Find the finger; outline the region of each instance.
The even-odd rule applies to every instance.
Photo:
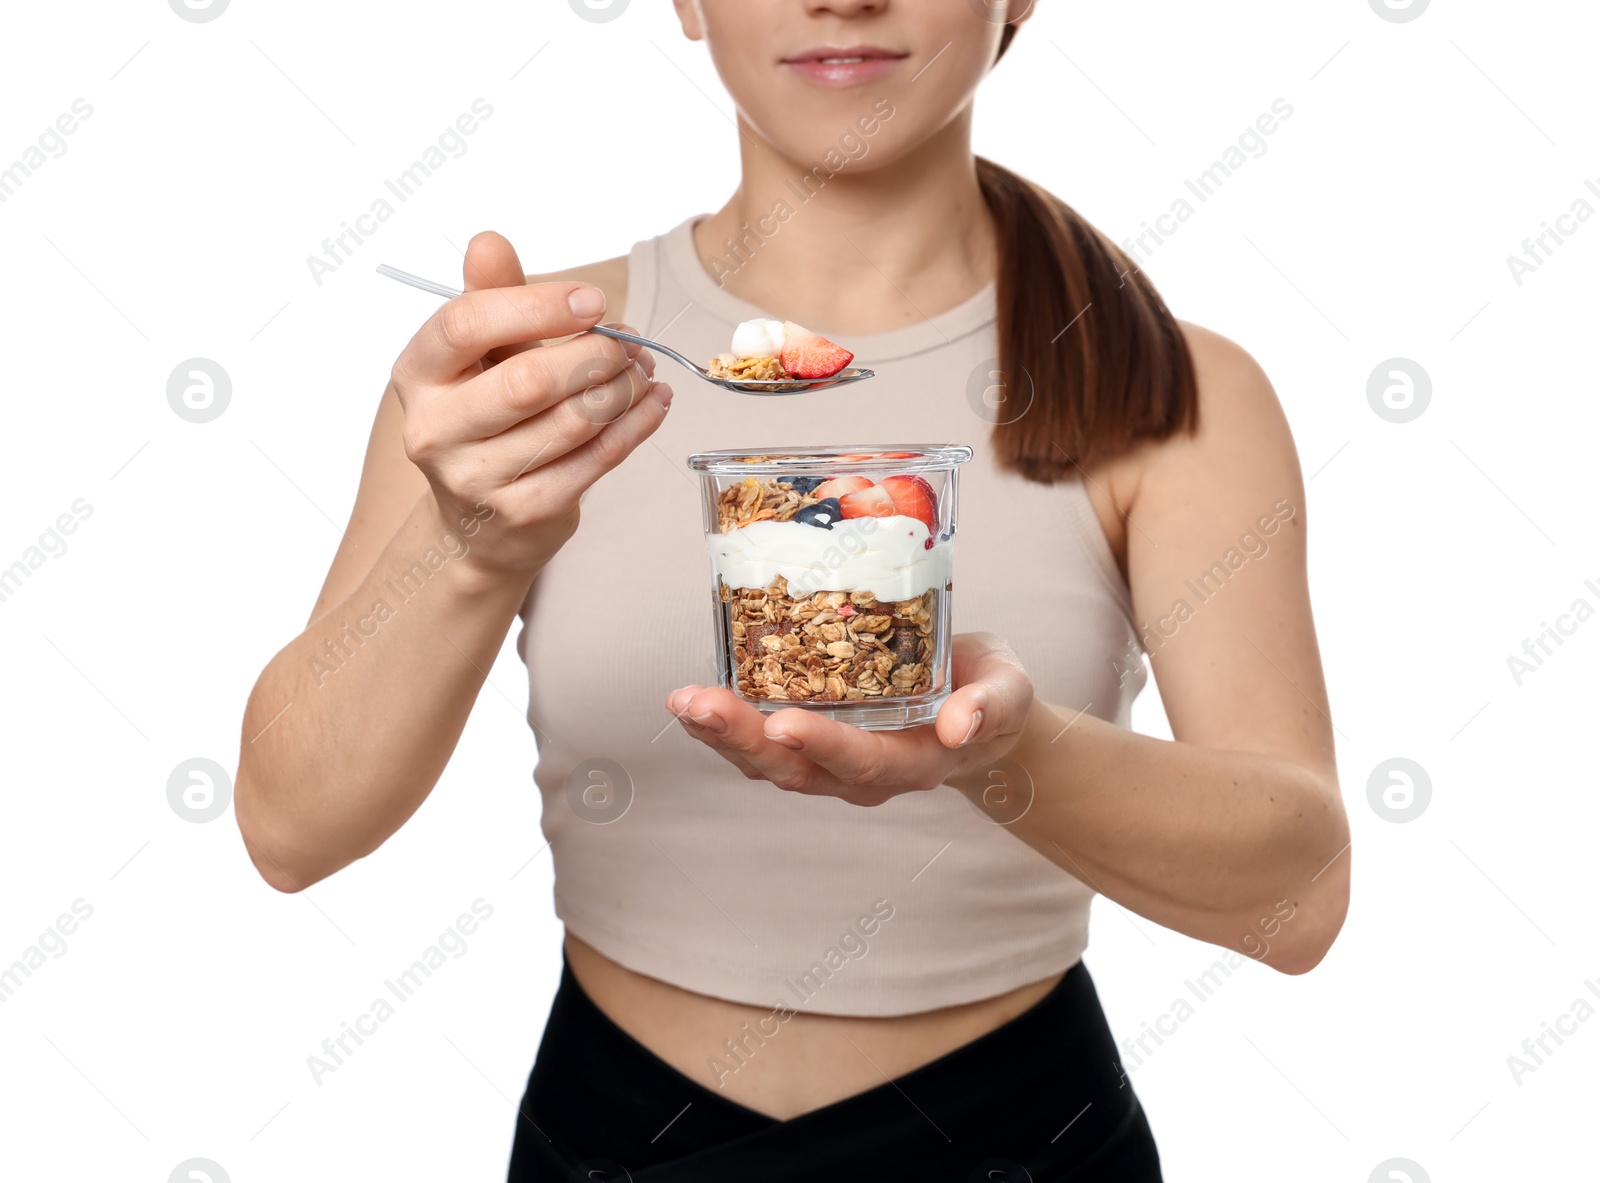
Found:
[[[969,746],[1021,730],[1033,701],[1033,686],[1016,653],[1001,637],[989,632],[958,633],[952,640],[952,683],[956,688],[942,706],[934,723],[939,741],[949,748]]]
[[[654,352],[631,343],[618,341],[630,358],[637,361],[645,371],[647,375],[654,376],[657,364]],[[637,330],[621,322],[607,322],[608,327],[613,327],[637,334]]]
[[[579,336],[557,344],[546,342],[540,347],[554,351],[548,358],[531,359],[510,370],[497,370],[483,388],[470,381],[471,395],[461,400],[463,430],[481,430],[496,423],[520,422],[559,402],[563,391],[577,387],[591,404],[585,408],[585,418],[601,424],[619,416],[646,389],[658,366],[653,353],[634,344],[600,336]],[[629,397],[595,404],[591,389],[635,370],[637,383]],[[495,391],[504,413],[485,411],[482,420],[470,413],[476,410],[468,398],[476,398],[480,390]],[[545,392],[538,384],[557,372],[565,374],[565,381]],[[562,348],[576,340],[584,347],[580,356],[572,349]],[[630,362],[619,371],[612,371],[619,355]]]
[[[548,464],[591,440],[609,424],[619,419],[641,399],[647,396],[653,383],[635,363],[604,382],[586,388],[555,403],[545,411],[526,420],[486,442],[485,463],[480,465],[484,476],[500,487],[541,466]]]
[[[551,488],[571,489],[573,498],[625,459],[664,422],[673,394],[671,387],[662,382],[652,382],[647,396],[640,399],[618,419],[606,425],[584,444],[529,472],[507,486],[507,496],[547,500]]]
[[[550,461],[531,466],[523,475],[498,489],[499,503],[508,520],[529,523],[555,520],[572,514],[584,492],[602,476],[621,463],[664,422],[672,391],[662,383],[652,383],[649,392],[618,420],[607,425],[584,444]]]
[[[450,392],[446,432],[456,440],[492,438],[574,396],[601,386],[628,370],[641,370],[619,342],[612,339],[587,335],[581,339],[516,354]],[[613,407],[612,418],[632,404],[630,398]]]
[[[569,375],[568,384],[575,388],[573,393],[553,404],[542,417],[550,419],[553,427],[588,428],[577,442],[581,442],[606,424],[620,417],[649,387],[651,379],[641,361],[635,360],[611,374],[609,359],[585,359]]]
[[[937,762],[939,744],[924,726],[893,733],[869,731],[799,709],[784,709],[766,718],[764,732],[768,738],[801,754],[830,773],[841,784],[856,787],[878,786],[893,787],[909,783],[923,783]]]
[[[694,696],[706,687],[698,684],[691,684],[680,688],[669,695],[665,703],[667,709],[677,715],[681,715]]]
[[[636,365],[606,382],[573,395],[503,436],[513,445],[505,453],[505,463],[516,466],[501,474],[501,484],[508,483],[585,445],[649,394],[652,384]]]
[[[526,285],[526,276],[518,255],[508,239],[494,231],[482,231],[471,239],[463,259],[464,291],[522,286]],[[489,350],[482,359],[486,366],[491,366],[518,352],[538,346],[536,341],[525,341]]]
[[[720,737],[687,718],[677,720],[687,735],[711,749],[726,761],[741,772],[747,779],[758,780],[766,780],[765,776],[741,754],[720,742]]]
[[[685,732],[693,738],[711,748],[751,779],[765,779],[760,772],[744,758],[742,754],[722,744],[720,735],[688,717],[689,704],[697,694],[706,688],[697,683],[681,688],[668,696],[665,705],[670,710]]]
[[[760,711],[725,687],[697,687],[681,707],[680,714],[726,740],[742,728],[747,735],[751,724],[759,731],[763,717]]]
[[[713,731],[720,745],[741,756],[765,778],[781,789],[815,795],[833,795],[841,787],[832,775],[803,756],[774,742],[763,733],[763,715],[727,688],[705,688],[692,697],[687,708],[687,718]]]
[[[765,776],[739,752],[722,742],[722,736],[690,717],[690,706],[695,696],[705,688],[700,685],[687,685],[667,695],[666,706],[691,740],[697,740],[711,749],[751,780],[766,780]]]
[[[399,361],[409,378],[422,383],[444,384],[476,366],[492,349],[583,332],[599,322],[605,311],[605,295],[594,285],[567,281],[470,290],[442,305],[416,333]],[[536,355],[541,350],[528,350],[516,356]]]

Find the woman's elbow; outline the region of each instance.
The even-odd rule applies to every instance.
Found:
[[[248,857],[263,881],[275,890],[285,893],[300,892],[331,873],[330,869],[315,868],[282,837],[280,825],[275,824],[241,769],[234,791],[234,816]]]
[[[1331,775],[1318,778],[1312,792],[1324,805],[1321,825],[1309,845],[1325,851],[1338,844],[1340,851],[1313,874],[1294,903],[1295,909],[1284,922],[1265,961],[1284,974],[1301,975],[1315,968],[1329,953],[1344,924],[1349,908],[1352,857],[1349,826],[1337,780]],[[1314,862],[1321,862],[1324,855],[1315,854]]]
[[[1348,912],[1349,898],[1349,878],[1347,872],[1332,876],[1332,881],[1312,899],[1303,902],[1290,922],[1286,923],[1264,960],[1269,966],[1285,974],[1298,975],[1309,972],[1324,960],[1341,931]]]

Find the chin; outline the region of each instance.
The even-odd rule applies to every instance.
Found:
[[[820,171],[822,180],[841,174],[858,175],[885,167],[905,154],[906,146],[926,137],[928,129],[911,125],[912,109],[883,94],[841,96],[826,105],[816,104],[805,109],[798,120],[793,106],[763,119],[762,113],[746,110],[744,115],[753,132],[781,156],[795,163],[797,173]]]

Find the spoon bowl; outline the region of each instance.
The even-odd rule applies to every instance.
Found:
[[[829,377],[811,379],[801,378],[738,380],[712,376],[709,371],[671,348],[654,340],[607,326],[597,325],[586,331],[639,345],[669,357],[707,382],[735,392],[760,396],[776,396],[819,390],[875,377],[875,370],[859,367],[849,367]],[[377,267],[379,273],[403,283],[448,298],[461,296],[461,291],[399,270],[386,264]]]

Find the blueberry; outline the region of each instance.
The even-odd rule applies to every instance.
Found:
[[[792,520],[830,530],[833,524],[840,519],[842,512],[839,499],[831,497],[800,509]]]
[[[827,478],[820,477],[790,477],[787,482],[795,492],[804,495],[811,492]]]

